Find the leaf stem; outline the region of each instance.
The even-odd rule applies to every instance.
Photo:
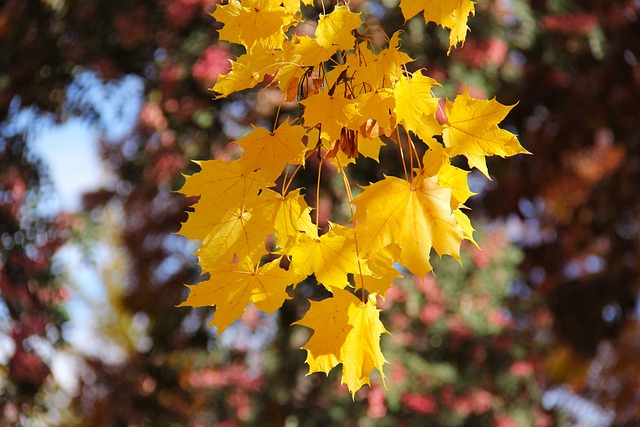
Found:
[[[318,167],[317,185],[316,188],[316,216],[315,214],[316,225],[319,229],[319,210],[320,188],[321,174],[324,161],[324,157],[320,155],[319,151],[318,153],[320,157]]]
[[[299,164],[301,165],[298,165],[294,172],[292,173],[288,183],[286,182],[287,178],[287,175],[288,171],[285,171],[285,176],[283,182],[283,184],[282,195],[285,196],[288,190],[292,183],[294,178],[300,169],[303,165]],[[305,158],[305,162],[313,153],[313,151],[309,151],[306,155]]]
[[[401,159],[402,164],[406,180],[409,181],[409,175],[407,171],[403,148],[402,147],[402,143],[398,127],[396,127],[396,132],[397,144],[399,148]]]
[[[357,221],[352,219],[353,226],[354,230],[354,239],[357,261],[362,292],[361,293],[361,300],[363,304],[366,303],[365,298],[365,286],[363,277],[360,253],[358,242],[357,229]],[[345,187],[347,194],[351,216],[353,218],[355,214],[353,203],[353,197],[350,184],[346,176],[346,172],[342,166],[338,157],[336,156],[336,161],[340,170],[339,173],[341,174]]]
[[[421,162],[420,157],[417,151],[417,149],[408,131],[405,130],[406,132],[408,144],[411,154],[411,164],[412,178],[413,176],[413,168],[414,170],[413,159],[414,155],[419,168],[421,168]]]

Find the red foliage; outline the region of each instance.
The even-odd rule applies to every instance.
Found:
[[[598,17],[592,13],[579,13],[575,12],[562,15],[552,16],[546,16],[542,18],[542,26],[547,30],[560,33],[566,35],[576,35],[585,36],[595,29],[598,24]]]

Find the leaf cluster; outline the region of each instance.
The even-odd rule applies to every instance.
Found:
[[[303,20],[299,1],[232,0],[211,15],[223,25],[219,38],[242,45],[246,52],[232,62],[228,73],[220,76],[212,89],[220,98],[265,83],[280,89],[283,103],[299,105],[299,115],[275,124],[273,130],[258,128],[236,142],[245,152],[235,161],[214,160],[198,162],[202,171],[186,178],[182,193],[200,198],[180,234],[203,242],[197,253],[202,270],[210,277],[193,287],[183,306],[216,306],[213,323],[221,333],[251,304],[271,314],[289,297],[286,289],[312,275],[333,297],[312,304],[306,315],[297,323],[315,331],[305,346],[310,372],[327,372],[342,363],[342,381],[353,394],[367,383],[374,367],[384,378],[380,336],[387,331],[380,321],[375,296],[383,297],[402,266],[419,277],[431,272],[431,249],[439,256],[448,255],[459,260],[461,240],[473,240],[473,228],[465,212],[467,199],[472,195],[467,182],[468,171],[453,165],[452,158],[462,156],[489,178],[485,157],[496,155],[505,157],[525,152],[515,135],[497,126],[511,108],[492,100],[472,99],[467,90],[452,101],[438,99],[432,90],[441,84],[419,71],[412,73],[405,68],[412,59],[400,50],[400,31],[389,37],[374,28],[365,27],[360,13],[352,12],[348,4],[338,5],[330,12],[323,11],[317,20]],[[344,182],[351,212],[350,225],[332,224],[325,234],[313,222],[301,188],[293,188],[294,177],[311,155],[333,164]],[[467,15],[474,13],[471,0],[402,1],[400,7],[407,20],[422,10],[425,19],[451,29],[451,47],[465,41]],[[362,155],[377,160],[384,140],[396,146],[403,161],[404,177],[387,176],[365,188],[354,198],[345,167]],[[307,25],[315,29],[312,34],[303,34]]]

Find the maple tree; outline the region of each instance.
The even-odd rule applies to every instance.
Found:
[[[342,363],[342,381],[354,396],[376,368],[384,380],[383,366],[386,362],[380,348],[380,336],[386,332],[376,307],[377,297],[385,298],[400,265],[421,278],[431,271],[431,251],[460,260],[461,241],[473,241],[473,227],[464,211],[467,199],[473,195],[466,180],[469,171],[454,165],[450,159],[461,156],[489,178],[485,157],[528,153],[513,134],[497,126],[511,108],[493,100],[472,99],[468,91],[445,103],[433,93],[440,84],[421,70],[410,72],[406,65],[413,60],[400,50],[400,31],[389,37],[376,28],[365,28],[360,14],[350,10],[349,4],[336,5],[330,13],[323,9],[317,20],[305,18],[299,1],[233,0],[217,7],[212,16],[223,24],[219,39],[242,45],[246,52],[232,62],[228,74],[220,75],[212,90],[221,98],[264,82],[281,90],[283,103],[298,103],[300,114],[273,126],[273,130],[254,127],[253,131],[236,142],[245,152],[237,159],[200,161],[201,172],[187,177],[181,193],[200,197],[180,233],[203,242],[197,252],[201,269],[210,277],[194,286],[183,305],[217,307],[212,323],[221,332],[242,315],[248,303],[272,314],[289,296],[286,290],[312,275],[333,297],[315,303],[298,323],[315,331],[305,346],[309,372],[327,372]],[[324,235],[311,216],[311,208],[293,185],[295,176],[311,155],[333,164],[345,185],[351,213],[350,225],[330,224]],[[467,17],[475,12],[471,0],[401,1],[400,7],[406,20],[423,11],[424,19],[450,29],[450,48],[465,42]],[[403,161],[404,177],[387,176],[353,194],[346,168],[361,155],[377,159],[383,139],[397,147]],[[313,35],[304,33],[302,23],[315,28]]]

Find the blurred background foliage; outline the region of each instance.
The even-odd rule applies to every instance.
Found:
[[[246,133],[251,124],[271,126],[280,99],[277,91],[269,88],[215,101],[207,90],[237,52],[235,47],[216,43],[216,23],[209,17],[216,0],[4,0],[0,8],[0,425],[123,426],[357,425],[368,426],[634,426],[640,424],[640,313],[637,307],[640,272],[640,198],[640,0],[478,0],[466,44],[446,57],[447,33],[414,19],[406,24],[403,43],[417,67],[444,84],[441,95],[452,97],[468,85],[473,95],[516,105],[504,123],[534,155],[491,161],[492,182],[472,173],[469,180],[479,194],[470,201],[482,250],[467,246],[462,267],[448,258],[437,263],[434,275],[421,280],[405,275],[381,303],[390,336],[382,337],[387,359],[388,392],[376,381],[353,402],[334,375],[305,377],[303,344],[309,331],[290,325],[306,311],[305,298],[323,298],[311,281],[298,287],[283,308],[272,317],[251,309],[221,337],[205,325],[213,311],[174,307],[186,297],[183,284],[198,281],[193,245],[175,234],[193,201],[172,192],[181,186],[181,172],[196,170],[187,159],[232,158],[240,154],[232,142]],[[351,1],[352,8],[366,11],[369,25],[379,25],[390,33],[404,25],[395,0]],[[345,191],[324,172],[318,212],[320,224],[345,211]],[[395,171],[399,164],[391,150],[380,166],[366,162],[350,171],[354,182],[365,183]],[[69,205],[62,196],[64,176],[82,189],[82,199]],[[314,183],[320,163],[310,161],[298,184]],[[315,200],[315,185],[307,185],[309,201]]]

